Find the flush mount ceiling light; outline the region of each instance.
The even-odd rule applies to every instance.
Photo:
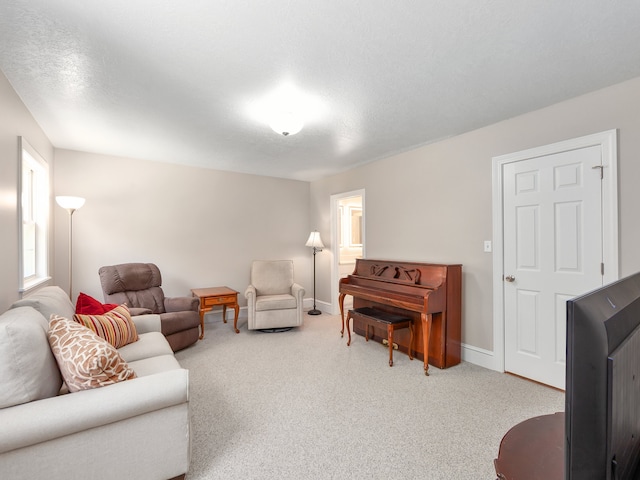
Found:
[[[269,125],[273,131],[284,136],[290,136],[300,132],[304,125],[317,120],[323,116],[325,109],[321,102],[314,96],[308,94],[296,87],[290,82],[285,82],[270,93],[248,103],[247,111],[250,116],[260,123]]]
[[[281,134],[284,136],[293,135],[299,132],[303,128],[303,123],[300,117],[294,113],[289,111],[281,111],[279,112],[275,112],[269,124],[272,129],[277,133]]]

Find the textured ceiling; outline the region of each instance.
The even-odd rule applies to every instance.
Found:
[[[434,141],[487,125],[640,75],[640,2],[636,0],[410,0],[134,0],[2,0],[0,7],[0,67],[55,147],[303,180],[313,180]],[[303,131],[294,136],[279,136],[257,117],[253,106],[286,83],[311,97],[317,108],[308,113]]]

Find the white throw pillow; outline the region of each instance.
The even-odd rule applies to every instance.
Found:
[[[39,312],[29,307],[12,308],[0,316],[0,409],[32,401],[55,396],[59,393],[62,383],[62,378],[57,363],[49,345],[47,337],[48,324]]]

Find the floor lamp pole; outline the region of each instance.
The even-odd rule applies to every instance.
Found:
[[[72,236],[73,229],[72,224],[73,226],[73,214],[75,211],[75,209],[68,208],[69,216],[69,298],[72,299],[72,273],[73,269],[72,267],[73,263],[72,256],[72,252],[73,234]]]
[[[317,230],[311,232],[305,246],[313,248],[313,298],[313,309],[308,311],[308,315],[320,315],[322,312],[316,308],[316,253],[324,248],[319,232]]]
[[[314,264],[313,273],[313,282],[314,298],[313,309],[308,311],[309,316],[310,315],[320,315],[321,311],[316,308],[316,256],[317,248],[313,246],[313,266]]]
[[[58,205],[66,210],[69,214],[69,298],[72,299],[73,291],[72,292],[73,257],[72,259],[73,251],[73,215],[75,211],[83,206],[85,202],[85,199],[81,197],[69,196],[56,196],[56,201]]]

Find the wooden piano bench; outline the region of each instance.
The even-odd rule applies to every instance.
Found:
[[[365,338],[367,342],[369,338],[369,327],[376,323],[386,325],[389,350],[389,367],[393,366],[393,337],[395,329],[410,328],[410,340],[408,352],[410,360],[413,360],[413,322],[411,318],[383,311],[375,308],[367,307],[363,307],[347,311],[346,326],[348,334],[348,339],[347,346],[350,346],[351,338],[350,322],[351,318],[357,318],[363,320],[366,325],[366,333]]]

